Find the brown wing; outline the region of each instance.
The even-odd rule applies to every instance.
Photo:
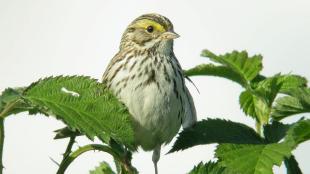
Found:
[[[119,51],[112,59],[108,65],[105,71],[102,76],[102,83],[106,83],[107,80],[108,82],[110,74],[114,72],[111,72],[112,67],[116,65],[116,63],[122,60],[122,58],[123,58],[121,53]]]

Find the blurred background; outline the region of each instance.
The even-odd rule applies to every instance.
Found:
[[[306,0],[291,1],[287,0],[271,0],[249,1],[245,0],[225,1],[198,0],[194,1],[178,0],[163,0],[151,1],[133,0],[129,1],[115,0],[0,0],[0,92],[7,87],[26,86],[42,77],[61,74],[70,75],[86,75],[99,79],[110,60],[118,50],[119,43],[122,33],[130,22],[141,14],[155,12],[166,16],[174,23],[175,31],[182,36],[175,41],[175,52],[183,68],[187,69],[201,63],[206,63],[208,60],[199,56],[202,49],[206,48],[217,54],[221,54],[234,50],[247,50],[250,55],[259,54],[263,55],[264,68],[261,74],[268,75],[273,75],[279,72],[300,74],[310,79],[310,1]],[[4,151],[4,174],[18,174],[22,173],[33,174],[54,174],[58,167],[50,158],[60,162],[68,140],[53,140],[54,135],[53,131],[64,126],[60,121],[42,116],[29,116],[25,113],[6,118],[5,129],[6,133]],[[200,95],[192,85],[188,84],[196,105],[199,120],[209,118],[222,118],[244,123],[250,126],[254,126],[254,121],[244,115],[239,108],[238,99],[241,88],[236,84],[227,80],[213,77],[196,77],[192,79],[200,90]],[[213,158],[215,145],[198,146],[181,152],[165,155],[171,147],[172,142],[162,150],[162,154],[159,164],[159,170],[161,174],[181,174],[190,171],[192,167],[202,161],[208,161]],[[76,160],[67,170],[67,174],[85,174],[102,160],[106,160],[112,164],[112,159],[108,156],[98,152],[89,152]],[[153,166],[150,152],[139,151],[133,155],[133,165],[143,174],[153,174]],[[304,173],[310,173],[310,142],[301,144],[294,153]],[[78,138],[74,148],[91,142],[85,138]],[[283,167],[274,167],[275,174],[286,173]],[[291,123],[294,119],[287,119]]]

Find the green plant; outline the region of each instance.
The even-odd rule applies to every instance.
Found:
[[[228,79],[241,85],[244,89],[239,98],[240,107],[246,115],[256,120],[256,130],[249,127],[243,124],[220,119],[212,119],[202,120],[192,127],[182,131],[170,152],[186,149],[197,145],[217,143],[218,145],[215,151],[216,162],[210,162],[205,164],[201,163],[190,172],[192,174],[201,174],[205,173],[214,174],[230,173],[251,174],[273,174],[272,167],[276,165],[280,166],[283,160],[289,174],[297,174],[302,173],[297,162],[291,152],[301,143],[310,139],[310,119],[303,119],[291,124],[285,124],[280,121],[284,118],[298,114],[309,112],[310,106],[310,88],[307,88],[307,80],[303,77],[291,74],[277,74],[271,77],[267,77],[259,74],[262,69],[262,56],[256,55],[249,57],[246,51],[239,52],[235,51],[224,55],[217,55],[207,50],[203,50],[202,56],[207,57],[212,61],[216,63],[204,64],[185,71],[188,76],[206,75],[211,76],[216,76]]]
[[[8,88],[3,92],[0,98],[1,137],[1,150],[3,146],[4,137],[3,120],[8,116],[21,112],[28,111],[30,115],[40,113],[49,116],[53,116],[63,121],[68,127],[54,131],[56,132],[55,139],[64,138],[69,138],[69,142],[62,161],[59,166],[58,174],[64,173],[68,166],[80,155],[87,151],[96,150],[105,152],[113,156],[118,166],[120,172],[135,173],[135,169],[130,165],[131,157],[131,152],[136,148],[133,142],[133,129],[132,131],[130,116],[125,106],[121,103],[105,88],[104,84],[99,83],[95,80],[88,77],[80,76],[59,76],[55,77],[49,77],[38,81],[25,88],[15,88],[17,89]],[[72,153],[72,146],[75,140],[75,136],[84,135],[93,140],[95,136],[101,140],[103,144],[91,144],[81,147]]]
[[[290,74],[277,74],[271,77],[267,77],[260,74],[262,67],[262,58],[259,54],[251,57],[244,51],[240,52],[235,51],[224,55],[217,55],[204,49],[201,56],[210,58],[214,63],[200,65],[183,72],[188,76],[202,75],[207,76],[216,76],[228,79],[241,85],[244,89],[239,98],[240,105],[245,114],[256,120],[256,129],[243,124],[221,119],[208,119],[197,122],[193,127],[183,130],[179,135],[170,153],[189,148],[197,145],[217,143],[215,155],[218,161],[198,164],[189,174],[226,174],[230,173],[253,174],[266,174],[273,173],[271,168],[284,162],[288,174],[297,174],[301,172],[292,152],[299,144],[310,139],[310,120],[303,119],[291,124],[285,124],[281,122],[284,118],[297,114],[310,112],[310,90],[307,86],[307,80],[301,76]],[[87,151],[96,150],[110,154],[114,158],[117,171],[113,171],[107,163],[103,162],[89,173],[93,174],[139,173],[131,164],[131,155],[136,149],[130,116],[125,106],[121,103],[106,89],[104,85],[89,77],[79,76],[58,76],[41,79],[27,87],[19,88],[6,88],[0,97],[0,165],[2,166],[2,157],[4,137],[4,121],[6,117],[22,112],[33,114],[41,113],[46,116],[53,116],[65,123],[67,127],[55,131],[55,139],[67,138],[69,141],[58,170],[57,174],[65,173],[68,166],[79,156]],[[102,144],[91,144],[71,150],[77,136],[86,136],[92,140],[97,137],[101,140]]]

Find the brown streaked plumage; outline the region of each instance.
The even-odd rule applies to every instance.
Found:
[[[173,52],[173,40],[179,36],[174,32],[173,26],[169,19],[159,14],[146,14],[139,17],[129,24],[122,37],[119,51],[111,61],[106,70],[103,76],[103,81],[127,107],[133,118],[136,144],[141,146],[145,150],[153,150],[153,160],[156,174],[158,173],[157,169],[157,165],[160,155],[160,149],[162,144],[169,143],[177,133],[181,125],[185,127],[191,126],[196,120],[196,113],[193,100],[184,82],[184,76],[180,65]]]

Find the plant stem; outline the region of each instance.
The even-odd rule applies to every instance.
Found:
[[[262,126],[261,123],[258,121],[256,121],[256,131],[261,137],[262,135],[262,128],[261,130]]]
[[[102,151],[108,153],[113,156],[116,160],[121,161],[123,161],[121,157],[116,153],[113,150],[113,149],[108,146],[104,145],[96,144],[89,144],[91,145],[86,145],[73,152],[64,159],[60,165],[58,170],[56,174],[64,174],[64,173],[70,164],[79,156],[84,153],[88,151],[97,150]]]
[[[3,168],[4,168],[2,161],[3,152],[4,140],[4,119],[2,118],[0,118],[0,174],[4,173],[3,172]]]
[[[60,164],[60,167],[62,165],[65,160],[70,154],[72,151],[72,147],[75,141],[76,136],[71,136],[65,152],[63,155],[63,159]]]
[[[18,100],[20,99],[16,100],[6,105],[2,112],[0,114],[0,174],[4,173],[3,172],[3,167],[4,169],[2,158],[3,154],[4,138],[5,134],[4,133],[4,119],[7,115],[15,106],[20,100]]]

